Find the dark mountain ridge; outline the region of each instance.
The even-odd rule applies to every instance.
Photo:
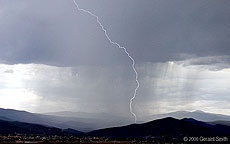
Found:
[[[88,134],[92,136],[96,136],[117,137],[158,137],[177,138],[182,138],[186,136],[229,136],[230,134],[230,127],[228,126],[220,125],[216,125],[210,124],[192,119],[185,119],[179,120],[174,118],[168,117],[169,118],[160,119],[141,124],[133,124],[121,127],[108,128],[99,130],[96,130],[89,133]]]
[[[82,132],[70,129],[63,129],[63,130],[58,128],[45,126],[36,124],[26,123],[14,121],[8,121],[0,120],[0,133],[1,135],[16,134],[27,134],[44,135],[76,135],[80,136],[84,134]]]

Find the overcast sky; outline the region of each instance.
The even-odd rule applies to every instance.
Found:
[[[72,0],[0,0],[0,107],[27,110],[33,112],[61,111],[65,110],[97,113],[106,112],[114,114],[132,116],[129,112],[129,101],[133,94],[136,85],[135,80],[135,74],[132,69],[130,60],[124,52],[117,47],[109,43],[95,18],[76,9]],[[217,0],[213,1],[207,0],[141,0],[76,0],[80,7],[90,11],[97,15],[112,40],[127,48],[128,52],[132,55],[136,62],[136,68],[139,74],[140,87],[133,103],[133,109],[139,120],[143,116],[180,110],[201,110],[230,115],[229,95],[230,79],[230,0]]]

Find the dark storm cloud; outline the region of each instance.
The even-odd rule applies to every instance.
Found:
[[[160,62],[171,60],[179,60],[187,58],[177,56],[180,54],[194,55],[199,57],[202,56],[211,56],[230,55],[230,40],[229,42],[230,34],[230,9],[229,7],[230,1],[226,0],[217,1],[199,0],[188,1],[180,0],[176,0],[172,1],[168,0],[158,0],[150,1],[152,0],[140,1],[124,1],[120,0],[116,1],[112,1],[100,0],[91,5],[91,3],[82,2],[81,6],[91,10],[98,14],[101,18],[106,26],[110,31],[113,39],[115,39],[124,45],[127,46],[137,61]],[[104,7],[100,6],[104,5]]]
[[[230,24],[230,1],[226,0],[215,1],[203,0],[183,1],[185,0],[153,0],[140,1],[126,0],[127,1],[119,0],[114,1],[100,0],[94,1],[78,0],[80,7],[87,9],[97,14],[107,30],[111,38],[116,41],[127,47],[130,52],[138,62],[163,62],[171,60],[182,60],[187,58],[180,55],[183,54],[190,55],[198,57],[230,55]],[[0,23],[0,48],[0,54],[1,60],[10,63],[41,63],[57,65],[102,64],[125,63],[130,63],[125,54],[120,50],[108,43],[103,33],[93,17],[77,11],[71,0],[67,1],[57,0],[50,0],[32,1],[26,0],[16,1],[5,1],[1,0]]]
[[[87,14],[78,11],[71,0],[13,0],[9,1],[0,0],[0,63],[14,64],[23,63],[18,65],[0,65],[0,88],[5,89],[0,95],[2,97],[13,94],[15,88],[20,88],[22,92],[28,89],[32,91],[27,93],[37,95],[39,99],[34,101],[37,105],[33,108],[39,112],[68,110],[77,111],[118,113],[132,116],[129,112],[129,101],[132,96],[136,85],[135,80],[135,75],[131,67],[131,61],[123,51],[110,44],[94,18]],[[185,110],[198,103],[199,108],[209,108],[209,103],[201,104],[207,100],[212,100],[218,103],[217,99],[222,98],[227,102],[229,90],[229,69],[223,70],[230,67],[230,40],[230,0],[224,0],[213,1],[207,0],[115,0],[111,1],[105,0],[76,0],[81,8],[89,10],[97,15],[106,29],[111,39],[126,47],[136,61],[136,67],[139,75],[140,87],[137,92],[137,96],[133,103],[134,110],[138,116],[152,114],[156,112],[167,112],[175,110]],[[12,68],[13,73],[5,73]],[[212,111],[219,108],[212,106]],[[30,108],[28,104],[22,108]],[[29,65],[23,64],[36,63]],[[208,71],[215,70],[223,71]]]
[[[119,60],[126,62],[128,60],[125,54],[119,49],[109,43],[105,37],[103,32],[97,24],[95,19],[85,14],[80,13],[74,6],[72,1],[52,0],[33,1],[21,0],[23,1],[6,2],[1,0],[2,6],[1,4],[2,11],[0,14],[0,26],[1,24],[0,33],[1,31],[0,40],[0,52],[1,61],[11,63],[41,63],[46,64],[66,66],[90,64],[110,64],[119,63]]]

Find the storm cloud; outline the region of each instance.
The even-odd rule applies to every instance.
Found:
[[[0,107],[22,109],[37,112],[59,111],[64,110],[91,112],[104,112],[132,116],[129,112],[129,101],[133,94],[135,87],[135,75],[132,69],[130,60],[124,52],[116,46],[109,43],[95,18],[85,13],[78,11],[71,0],[14,0],[8,1],[0,0],[0,96],[2,100]],[[80,7],[95,13],[99,18],[111,39],[127,49],[136,61],[136,66],[139,76],[140,86],[133,107],[140,120],[142,116],[179,110],[193,110],[200,109],[211,112],[230,114],[229,107],[219,105],[229,100],[230,44],[230,0],[213,1],[207,0],[194,0],[190,1],[180,0],[147,0],[143,1],[135,0],[115,0],[111,1],[103,0],[76,0]],[[15,101],[7,104],[8,100],[16,97]]]
[[[115,1],[108,1],[104,0],[92,1],[78,0],[80,6],[93,12],[98,15],[109,34],[111,38],[127,48],[133,56],[139,62],[163,62],[186,59],[185,55],[192,57],[217,56],[223,56],[230,55],[229,43],[230,35],[230,9],[228,6],[230,3],[228,0],[215,1],[201,0],[188,1],[178,0],[172,1],[168,0],[140,1],[130,1],[132,0],[123,1],[119,0]],[[55,0],[27,1],[29,0],[13,1],[5,1],[1,0],[0,29],[1,34],[0,38],[1,56],[2,61],[10,63],[42,63],[68,66],[86,64],[98,64],[127,63],[129,61],[123,52],[108,42],[94,18],[84,13],[78,12],[71,1]]]

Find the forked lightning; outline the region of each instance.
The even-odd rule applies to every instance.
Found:
[[[98,16],[87,10],[80,8],[76,1],[75,0],[71,0],[73,1],[75,5],[79,12],[80,11],[81,11],[90,15],[91,15],[91,16],[96,18],[96,21],[99,25],[103,31],[108,41],[112,44],[117,46],[118,48],[123,49],[126,54],[132,62],[132,68],[135,73],[135,80],[137,85],[134,91],[133,97],[130,100],[130,113],[134,116],[135,120],[135,124],[137,120],[136,114],[133,111],[132,107],[132,103],[136,96],[137,92],[138,89],[140,85],[138,79],[138,74],[135,67],[135,61],[129,53],[125,47],[121,46],[116,42],[112,41],[108,35],[106,30],[100,21]]]

